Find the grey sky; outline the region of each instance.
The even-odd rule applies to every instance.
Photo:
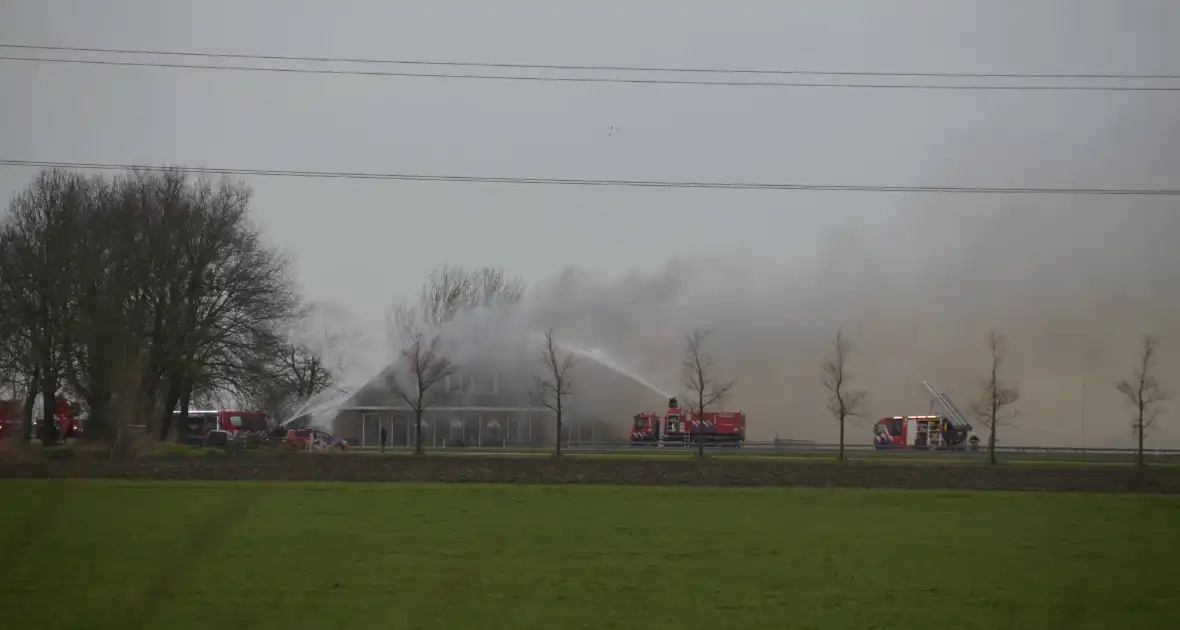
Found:
[[[980,92],[650,86],[338,77],[0,62],[0,156],[8,158],[229,167],[551,177],[993,186],[1178,187],[1180,96],[1172,93]],[[1180,73],[1180,4],[1172,0],[954,0],[699,2],[676,0],[569,2],[380,2],[240,0],[160,1],[0,0],[0,41],[15,43],[269,54],[567,64],[951,72]],[[610,271],[651,269],[701,250],[732,261],[754,259],[787,275],[832,255],[833,230],[853,225],[901,278],[918,278],[930,259],[915,255],[915,216],[975,217],[1003,209],[1101,210],[1110,199],[1021,200],[948,196],[563,188],[387,182],[255,179],[256,215],[276,242],[298,256],[301,282],[310,298],[331,300],[366,318],[380,313],[394,298],[415,290],[431,267],[444,262],[502,266],[537,282],[571,265]],[[1175,200],[1117,199],[1119,213],[1177,212]],[[7,197],[33,174],[25,169],[0,169],[0,191]],[[942,238],[958,234],[957,219],[944,219]],[[950,254],[939,257],[943,264],[967,264]]]

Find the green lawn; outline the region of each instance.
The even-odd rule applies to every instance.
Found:
[[[1180,628],[1180,499],[1159,497],[777,489],[714,489],[433,485],[237,485],[92,482],[0,482],[0,628],[287,629],[373,628],[690,629],[802,628],[833,629],[1165,629]]]

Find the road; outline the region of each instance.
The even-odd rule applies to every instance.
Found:
[[[1135,458],[1135,449],[1025,446],[997,447],[997,455],[1007,459],[1054,462],[1128,462]],[[840,446],[833,444],[787,444],[771,442],[748,442],[739,447],[705,447],[710,455],[729,457],[760,457],[807,458],[834,457]],[[932,450],[876,449],[868,444],[845,445],[846,458],[857,460],[909,460],[972,461],[985,457],[986,449],[957,451]],[[563,445],[563,451],[570,454],[622,456],[673,457],[690,457],[697,447],[690,445],[634,445],[624,442]],[[459,447],[427,449],[436,453],[466,454],[540,455],[549,453],[553,449],[512,445],[502,446],[485,446],[479,447]],[[1151,462],[1166,461],[1180,463],[1180,449],[1147,449],[1144,454]],[[368,446],[351,448],[363,452],[377,452],[379,447]],[[392,452],[404,452],[411,449],[400,447],[386,450]]]

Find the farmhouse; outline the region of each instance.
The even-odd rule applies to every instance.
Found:
[[[424,446],[447,447],[472,446],[551,446],[555,437],[555,413],[533,402],[530,394],[543,367],[536,344],[519,343],[509,348],[488,349],[460,362],[456,372],[435,386],[430,404],[423,416],[422,439]],[[661,409],[667,402],[660,394],[599,363],[579,356],[570,374],[573,385],[572,395],[563,402],[563,441],[572,444],[626,439],[633,414]],[[360,389],[342,408],[333,420],[332,433],[352,444],[371,446],[379,444],[380,430],[386,429],[391,446],[414,446],[413,410],[392,391],[393,376],[402,368],[401,363],[392,365]]]

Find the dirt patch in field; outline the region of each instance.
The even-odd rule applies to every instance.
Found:
[[[1180,494],[1180,467],[1149,468],[1145,470],[1115,466],[1059,466],[1037,465],[979,466],[893,463],[849,464],[840,467],[830,462],[794,461],[716,461],[570,458],[559,461],[553,459],[497,456],[427,456],[319,455],[295,453],[249,453],[233,456],[155,456],[125,463],[87,454],[51,459],[0,460],[0,478],[111,478],[161,480],[415,482],[720,486],[783,486],[927,489],[1005,490]]]

